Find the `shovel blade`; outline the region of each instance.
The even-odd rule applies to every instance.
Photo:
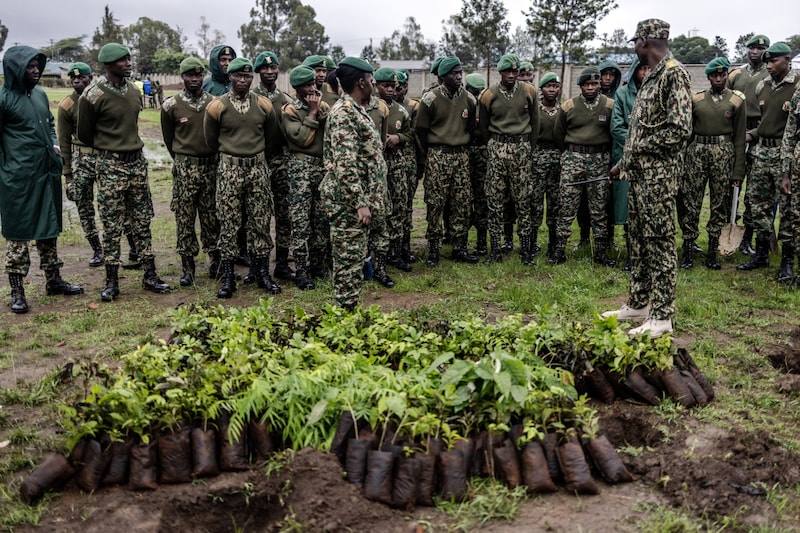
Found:
[[[721,231],[718,249],[718,252],[723,256],[728,256],[733,254],[738,248],[741,243],[745,229],[744,227],[729,223],[724,226]]]

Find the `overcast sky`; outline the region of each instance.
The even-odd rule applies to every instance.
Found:
[[[52,41],[87,34],[87,44],[101,22],[106,4],[120,24],[127,27],[143,16],[162,21],[173,27],[180,26],[188,44],[197,48],[195,33],[200,25],[200,17],[205,16],[212,29],[218,29],[226,35],[226,44],[241,48],[237,32],[240,26],[248,20],[250,9],[256,5],[256,0],[80,0],[73,2],[62,0],[30,0],[19,2],[4,0],[0,20],[9,29],[5,50],[16,43],[45,48]],[[617,0],[619,7],[598,24],[598,34],[611,33],[617,28],[623,28],[628,36],[632,34],[638,20],[654,17],[670,22],[672,37],[694,31],[712,42],[716,34],[726,39],[731,52],[738,36],[751,31],[768,35],[774,42],[800,32],[800,3],[795,0],[773,0],[767,4],[742,0],[714,1],[692,0]],[[380,40],[401,27],[408,16],[415,17],[427,39],[439,42],[444,21],[461,9],[462,0],[401,0],[394,2],[373,2],[362,0],[301,0],[316,10],[318,20],[324,27],[332,45],[341,44],[349,55],[358,55],[372,37],[376,48]],[[529,9],[531,0],[505,0],[512,29],[525,24],[523,12]],[[757,8],[762,5],[768,8],[759,13]]]

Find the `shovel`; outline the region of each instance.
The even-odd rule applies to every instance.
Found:
[[[734,253],[738,248],[742,240],[744,232],[744,227],[736,225],[736,220],[738,204],[739,187],[734,185],[733,190],[730,222],[724,226],[721,231],[718,249],[719,253],[723,256],[728,256]]]

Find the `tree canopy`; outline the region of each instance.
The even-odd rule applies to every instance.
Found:
[[[377,52],[380,59],[385,60],[412,60],[433,59],[435,52],[435,43],[427,41],[421,31],[421,27],[416,21],[415,17],[409,17],[405,20],[402,31],[397,29],[388,37],[381,39]]]
[[[4,48],[5,43],[8,33],[8,28],[4,25],[2,24],[2,20],[0,20],[0,50],[1,52]]]
[[[182,40],[181,32],[160,21],[153,20],[147,17],[141,17],[137,22],[127,27],[124,32],[133,56],[135,69],[142,73],[151,73],[156,72],[154,61],[157,52],[161,50],[168,52],[182,52]]]
[[[709,43],[707,39],[699,36],[689,37],[684,35],[681,35],[669,40],[669,47],[676,59],[681,62],[687,64],[703,64],[708,62],[718,56],[718,49]]]
[[[195,34],[198,38],[197,44],[201,57],[207,58],[210,53],[211,49],[215,46],[223,44],[226,38],[224,33],[217,29],[211,30],[211,28],[207,21],[205,16],[200,16],[201,24]]]
[[[487,72],[487,79],[489,79],[489,71],[503,53],[507,52],[510,41],[508,34],[510,30],[510,22],[506,19],[508,11],[501,0],[462,0],[461,11],[453,17],[453,21],[463,28],[464,36],[471,44],[473,55],[473,66],[485,65]]]

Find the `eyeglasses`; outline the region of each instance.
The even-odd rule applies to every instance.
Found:
[[[241,80],[248,79],[253,79],[253,74],[241,73],[232,73],[234,74],[230,74],[230,78],[233,79]]]

